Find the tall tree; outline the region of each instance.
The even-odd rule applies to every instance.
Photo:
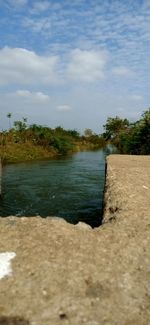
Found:
[[[121,118],[117,116],[114,118],[109,117],[106,122],[107,123],[103,126],[105,130],[105,131],[104,135],[106,139],[113,139],[117,138],[121,131],[126,130],[129,126],[129,121],[126,119],[121,119]]]
[[[93,133],[92,129],[88,128],[87,127],[84,131],[84,136],[86,137],[90,137],[94,134]]]
[[[11,129],[11,121],[12,113],[9,112],[7,115],[7,117],[9,120],[9,129]]]

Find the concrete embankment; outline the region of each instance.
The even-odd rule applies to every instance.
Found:
[[[43,219],[39,217],[27,218],[18,218],[14,217],[0,218],[0,324],[14,325],[56,325],[61,324],[78,325],[82,324],[91,325],[148,325],[150,321],[150,199],[150,157],[126,156],[114,155],[108,157],[107,168],[107,173],[104,222],[102,226],[93,230],[88,225],[82,224],[74,226],[60,219],[51,218]]]

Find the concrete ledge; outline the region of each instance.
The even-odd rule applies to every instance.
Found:
[[[137,222],[140,217],[141,219],[143,215],[150,217],[150,156],[139,156],[117,155],[112,155],[107,158],[107,175],[105,189],[105,205],[104,218],[103,223],[113,219],[122,218],[121,222],[129,222],[129,216],[133,223],[133,219]]]
[[[90,325],[146,325],[150,323],[150,205],[150,157],[124,156],[115,155],[108,158],[106,191],[105,196],[105,213],[103,226],[93,230],[82,225],[74,226],[60,219],[51,218],[43,219],[39,217],[27,218],[18,218],[14,217],[0,218],[0,271],[1,276],[0,283],[0,324],[14,325],[56,325],[60,324],[77,325],[83,324]]]

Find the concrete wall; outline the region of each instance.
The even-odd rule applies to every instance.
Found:
[[[14,217],[0,218],[0,324],[12,325],[51,325],[65,324],[72,325],[148,325],[150,321],[150,211],[150,157],[124,156],[115,155],[108,157],[107,176],[105,198],[105,210],[103,226],[93,229],[82,223],[76,226],[69,224],[62,219],[33,217],[29,218],[18,218]]]

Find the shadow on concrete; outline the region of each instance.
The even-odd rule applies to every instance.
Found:
[[[30,325],[29,321],[24,319],[20,317],[9,317],[3,316],[1,317],[0,315],[0,325]]]

